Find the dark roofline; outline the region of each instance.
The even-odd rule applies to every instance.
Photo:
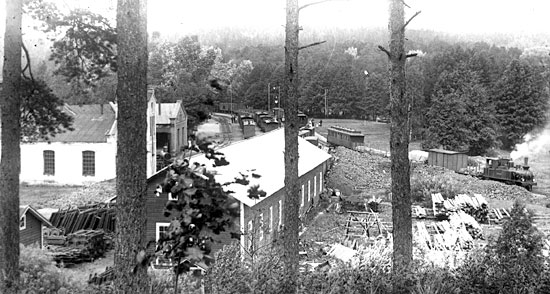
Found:
[[[20,219],[28,212],[30,211],[34,216],[45,224],[49,227],[53,227],[53,225],[42,215],[39,212],[29,205],[25,206],[23,211],[22,211],[20,215]]]

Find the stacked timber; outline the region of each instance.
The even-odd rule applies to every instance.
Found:
[[[106,243],[105,232],[98,230],[80,230],[66,236],[64,243],[59,245],[48,245],[47,248],[49,250],[48,254],[53,257],[54,261],[59,265],[68,266],[79,263],[86,262],[90,262],[100,257],[104,256],[104,254],[109,247],[108,241]]]
[[[50,221],[55,228],[63,229],[66,234],[75,232],[79,230],[103,230],[107,232],[114,232],[115,228],[115,211],[113,207],[107,207],[103,205],[96,205],[92,206],[86,206],[73,209],[61,210],[54,212],[51,216]]]

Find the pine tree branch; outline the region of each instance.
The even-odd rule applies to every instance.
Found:
[[[310,6],[323,3],[326,2],[333,1],[335,0],[322,0],[318,1],[310,3],[304,5],[299,7],[298,10],[299,11]]]
[[[313,43],[303,46],[299,47],[298,50],[306,49],[307,48],[322,44],[326,42],[327,41],[322,41]]]
[[[25,55],[27,63],[22,72],[23,76],[25,71],[25,70],[29,69],[28,70],[31,81],[34,82],[34,78],[32,73],[30,57],[28,50],[24,44],[22,41],[21,46],[22,48],[25,53]]]
[[[387,58],[391,58],[391,55],[389,51],[382,46],[379,45],[378,48],[380,50],[385,53],[387,53],[385,54],[389,57]]]
[[[421,13],[421,11],[417,11],[413,16],[406,21],[402,28],[404,30],[409,23],[417,16]]]

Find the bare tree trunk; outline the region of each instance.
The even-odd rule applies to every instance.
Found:
[[[22,37],[21,32],[22,0],[11,0],[6,2],[6,24],[4,44],[4,55],[3,82],[1,96],[1,147],[0,172],[0,293],[14,293],[18,292],[19,272],[19,192],[20,160],[20,139],[21,135],[20,118],[21,90],[21,53]]]
[[[295,293],[297,284],[299,253],[298,233],[299,227],[299,209],[300,205],[299,198],[298,171],[298,128],[298,61],[299,39],[299,27],[298,23],[299,13],[297,0],[287,0],[287,7],[285,53],[285,78],[283,86],[285,121],[284,133],[285,137],[285,151],[284,155],[285,165],[285,180],[284,222],[285,230],[283,236],[283,243],[285,275],[285,279],[281,293]]]
[[[148,293],[148,286],[147,267],[137,266],[136,256],[146,245],[146,210],[145,206],[146,192],[146,140],[147,120],[146,116],[147,106],[147,29],[146,0],[118,0],[117,13],[118,73],[117,96],[118,101],[117,134],[118,138],[117,149],[116,173],[117,177],[117,214],[115,248],[115,271],[116,275],[115,284],[118,293]]]
[[[391,126],[390,148],[391,156],[391,174],[393,238],[393,272],[395,277],[407,269],[412,260],[412,229],[410,183],[410,171],[408,155],[409,139],[408,108],[409,103],[405,94],[406,87],[405,78],[405,69],[406,55],[404,47],[404,33],[405,29],[404,18],[404,5],[402,0],[391,0],[390,9],[390,50],[389,54],[390,62],[389,66],[390,74],[390,92]]]

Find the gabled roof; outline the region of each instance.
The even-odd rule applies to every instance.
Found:
[[[173,118],[177,118],[178,113],[182,106],[181,105],[181,101],[178,101],[174,103],[158,103],[155,110],[157,115],[156,120],[156,124],[170,124],[170,119]],[[159,110],[159,106],[160,108],[160,113]]]
[[[94,104],[90,105],[66,105],[62,108],[64,112],[72,116],[74,120],[72,126],[74,130],[58,134],[48,140],[51,142],[82,142],[97,143],[106,142],[109,134],[115,122],[115,112],[110,104]]]
[[[215,176],[216,180],[222,184],[227,182],[234,181],[236,177],[240,177],[240,172],[248,176],[249,184],[245,186],[240,184],[233,184],[226,186],[226,190],[230,190],[234,192],[232,196],[247,206],[251,207],[259,203],[284,187],[284,127],[246,140],[240,141],[218,150],[220,152],[224,153],[226,160],[230,162],[228,166],[212,167],[213,161],[208,159],[202,154],[192,158],[190,162],[196,162],[205,164],[208,170],[215,170],[217,174]],[[299,146],[299,158],[298,165],[299,177],[310,171],[329,159],[331,156],[326,152],[311,144],[302,138],[298,138]],[[256,200],[248,198],[247,190],[254,185],[259,185],[259,188],[267,193],[267,196]],[[260,175],[260,178],[253,178],[252,173]]]
[[[28,213],[30,213],[32,214],[39,220],[44,224],[49,227],[52,227],[52,224],[43,216],[36,210],[32,207],[28,205],[26,206],[20,206],[19,209],[19,213],[20,219],[25,215]]]

